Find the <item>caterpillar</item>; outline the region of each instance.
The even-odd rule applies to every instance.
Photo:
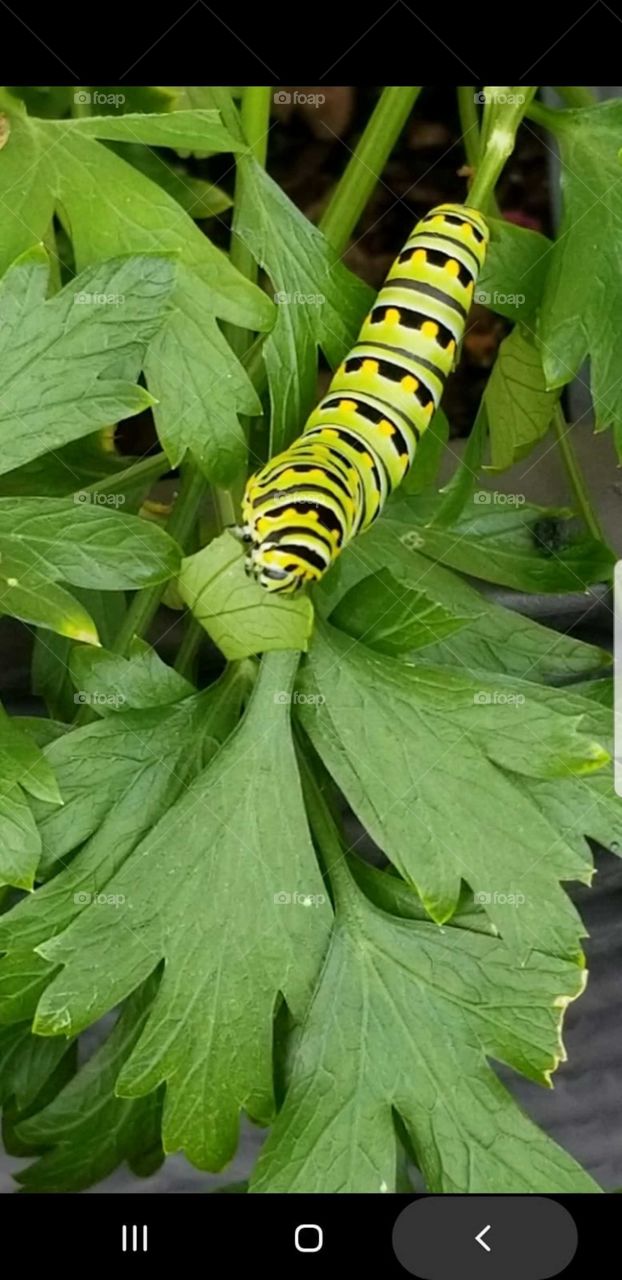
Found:
[[[321,578],[350,540],[368,528],[381,514],[387,499],[404,478],[413,461],[417,445],[438,406],[447,376],[451,372],[489,240],[488,226],[479,212],[461,204],[442,204],[420,219],[390,270],[352,350],[334,374],[326,394],[312,412],[299,438],[248,480],[243,499],[241,537],[249,546],[245,569],[269,592],[291,593]]]

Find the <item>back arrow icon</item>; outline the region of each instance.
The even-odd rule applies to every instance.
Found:
[[[475,1238],[475,1239],[486,1251],[490,1252],[492,1248],[481,1238],[491,1229],[489,1224],[483,1228]]]

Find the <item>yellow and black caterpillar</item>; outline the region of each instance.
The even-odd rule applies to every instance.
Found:
[[[248,480],[244,496],[242,538],[250,544],[246,567],[268,591],[289,593],[320,578],[351,539],[371,525],[412,464],[417,444],[437,408],[460,341],[490,235],[480,212],[460,204],[444,204],[431,211],[418,223],[392,267],[352,350],[333,376],[328,391],[309,418],[300,437]]]

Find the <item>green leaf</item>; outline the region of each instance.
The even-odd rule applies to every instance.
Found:
[[[423,591],[449,610],[470,618],[470,624],[447,640],[430,648],[426,656],[428,660],[471,671],[487,670],[497,674],[507,674],[533,681],[548,681],[598,670],[612,661],[606,651],[553,630],[485,598],[456,573],[403,544],[403,525],[386,513],[371,529],[341,556],[314,594],[314,599],[323,616],[328,616],[345,592],[368,575],[389,569],[401,585]]]
[[[87,494],[77,493],[73,500],[34,497],[0,498],[0,563],[4,578],[6,565],[10,574],[13,558],[30,557],[40,574],[52,581],[60,579],[74,586],[98,590],[132,589],[166,580],[177,572],[180,562],[180,553],[176,543],[156,524],[133,515],[126,515],[100,504],[92,505]]]
[[[430,915],[441,924],[454,912],[463,879],[481,899],[507,944],[522,957],[544,940],[550,953],[577,956],[580,920],[558,881],[590,878],[583,858],[557,836],[514,777],[544,778],[585,773],[603,767],[608,753],[580,731],[581,717],[568,712],[565,692],[517,682],[493,683],[421,664],[412,667],[377,654],[326,626],[317,629],[301,678],[302,697],[295,708],[313,744],[368,833],[420,895]]]
[[[560,1032],[563,1009],[583,990],[585,975],[577,965],[533,951],[521,968],[499,940],[466,931],[392,917],[373,906],[343,875],[336,925],[318,988],[297,1045],[286,1100],[260,1155],[250,1189],[256,1192],[394,1192],[397,1150],[393,1111],[402,1119],[429,1191],[451,1193],[598,1191],[598,1187],[579,1165],[525,1116],[489,1066],[488,1057],[505,1063],[544,1084],[564,1054]],[[334,865],[342,850],[330,847],[328,861]]]
[[[253,158],[244,155],[238,159],[238,186],[233,228],[271,278],[276,290],[275,300],[278,304],[276,323],[263,348],[270,389],[272,411],[270,453],[277,453],[298,435],[314,400],[316,387],[317,347],[321,347],[331,367],[336,366],[352,345],[374,293],[344,267],[334,249]]]
[[[618,451],[622,457],[622,390],[620,385],[618,335],[622,321],[622,260],[619,253],[620,183],[621,176],[620,149],[622,134],[622,102],[610,101],[588,109],[555,112],[562,167],[563,215],[556,242],[549,256],[547,278],[538,329],[545,375],[550,387],[560,387],[572,380],[586,357],[590,357],[591,381],[597,431],[613,423]]]
[[[183,560],[178,585],[181,596],[195,616],[227,658],[236,659],[276,649],[290,649],[306,650],[313,625],[313,608],[308,596],[292,597],[272,595],[246,576],[243,568],[244,552],[239,542],[226,531],[201,551]]]
[[[41,853],[41,840],[28,799],[17,782],[0,778],[0,885],[9,885],[28,890],[33,889],[35,873]]]
[[[37,630],[32,657],[32,682],[33,692],[44,698],[49,715],[60,721],[73,721],[76,711],[74,688],[69,669],[70,654],[75,643],[70,637],[47,630]],[[124,592],[111,592],[91,591],[75,587],[73,593],[87,610],[102,645],[111,645],[127,613]]]
[[[41,930],[41,898],[57,899],[57,913],[50,912],[45,942],[37,950],[65,966],[39,1002],[34,1028],[42,1034],[73,1034],[125,997],[165,959],[164,974],[149,1020],[115,1087],[121,1097],[143,1096],[167,1080],[162,1142],[167,1153],[181,1149],[200,1167],[222,1167],[236,1148],[239,1108],[263,1124],[273,1116],[272,1019],[279,991],[296,1019],[303,1017],[329,937],[331,911],[308,832],[289,723],[289,704],[297,654],[265,658],[245,719],[210,764],[188,787],[162,820],[106,882],[106,895],[117,899],[116,911],[93,902],[60,934],[58,912],[66,918],[69,880],[79,874],[85,851],[38,893],[37,912],[27,913],[23,903],[0,919],[1,945],[5,946],[18,918]],[[162,715],[162,711],[113,717],[88,730],[101,732],[131,716]],[[106,844],[108,859],[121,857],[113,841]],[[74,818],[73,842],[85,838]],[[48,752],[57,755],[68,739],[60,739]],[[105,985],[96,975],[106,972]]]
[[[81,273],[74,281],[47,301],[41,301],[41,256],[28,254],[11,269],[0,287],[0,473],[9,471],[44,453],[117,420],[138,413],[153,402],[144,390],[133,383],[140,370],[146,346],[161,322],[173,280],[173,261],[161,256],[138,255],[132,258],[117,258]],[[126,377],[121,381],[114,370],[121,364]]]
[[[32,1020],[39,999],[47,984],[57,968],[32,951],[26,949],[13,951],[11,955],[3,957],[0,961],[0,1025],[13,1025]]]
[[[173,112],[152,114],[140,113],[129,113],[121,115],[91,116],[76,118],[63,124],[65,132],[114,141],[138,143],[175,149],[180,148],[207,150],[214,152],[236,152],[244,149],[244,144],[233,138],[222,124],[218,111],[196,109],[186,110],[180,109]]]
[[[0,1103],[4,1108],[12,1099],[21,1112],[34,1103],[64,1058],[73,1054],[65,1041],[48,1039],[32,1036],[29,1025],[17,1024],[13,1026],[0,1028]]]
[[[74,646],[70,658],[71,677],[78,692],[76,700],[91,706],[102,715],[113,714],[119,710],[142,709],[174,703],[197,693],[192,684],[161,660],[153,648],[136,638],[127,659],[102,648],[94,649],[88,646]]]
[[[133,460],[118,453],[114,445],[114,427],[106,427],[32,460],[0,476],[0,496],[37,496],[64,497],[77,492],[82,493],[88,486],[105,477],[112,476],[126,469]],[[127,500],[125,494],[99,495],[103,505],[109,504],[123,506]]]
[[[104,1043],[47,1106],[16,1126],[17,1136],[28,1144],[46,1149],[40,1160],[14,1175],[27,1191],[77,1192],[100,1182],[124,1161],[132,1163],[148,1156],[152,1173],[164,1159],[160,1141],[162,1091],[135,1102],[114,1096],[115,1080],[144,1030],[158,983],[152,979],[133,995],[124,1007],[114,1028]]]
[[[177,201],[110,150],[93,139],[50,122],[40,125],[54,149],[57,197],[70,226],[78,266],[107,257],[113,252],[142,252],[148,247],[178,254],[181,265],[173,298],[174,310],[150,352],[147,372],[149,386],[159,403],[155,410],[156,424],[172,464],[176,465],[189,447],[209,479],[228,484],[244,460],[239,425],[231,442],[227,436],[240,413],[257,412],[258,406],[250,381],[219,333],[215,320],[222,319],[251,330],[268,330],[275,320],[275,308],[264,292],[244,278],[196,226]],[[205,329],[204,342],[199,342],[201,326]]]
[[[510,495],[480,489],[473,496],[473,510],[466,510],[449,529],[439,528],[432,523],[437,500],[427,503],[419,499],[399,499],[391,504],[388,515],[394,528],[403,527],[401,538],[403,545],[470,575],[516,589],[534,592],[586,591],[590,585],[611,580],[615,556],[607,546],[586,533],[568,510],[541,508],[526,502],[523,495]]]
[[[29,734],[19,725],[19,721],[8,716],[0,706],[0,776],[6,781],[15,781],[25,788],[33,797],[51,804],[61,804],[61,797],[53,768]]]
[[[500,346],[484,395],[490,428],[491,452],[491,465],[496,470],[503,470],[525,455],[548,430],[558,398],[557,391],[547,391],[540,353],[531,338],[517,326]]]
[[[0,224],[0,276],[17,257],[34,244],[43,240],[53,215],[53,198],[51,188],[51,160],[46,142],[41,136],[36,125],[15,102],[15,107],[9,118],[10,133],[6,144],[0,151],[0,206],[2,213]]]
[[[160,439],[172,466],[178,466],[188,449],[199,467],[211,481],[223,487],[228,486],[244,467],[247,455],[246,439],[239,421],[239,414],[256,415],[261,414],[261,405],[247,374],[223,336],[217,324],[212,290],[182,267],[180,271],[176,310],[150,347],[145,366],[148,382],[159,401],[154,413]]]
[[[26,792],[54,804],[61,803],[61,798],[53,771],[45,757],[24,727],[9,717],[0,707],[0,886],[8,885],[27,890],[33,889],[35,873],[41,852],[41,839]]]
[[[97,892],[104,890],[109,876],[206,764],[235,725],[246,682],[242,673],[233,670],[206,691],[171,706],[123,712],[66,734],[46,748],[45,758],[54,769],[65,805],[59,811],[36,813],[43,843],[43,856],[38,876],[45,877],[83,843],[90,840],[86,856],[67,872],[77,895],[76,899],[66,890],[57,898],[58,878],[35,896],[42,922],[49,889],[54,911],[62,910],[62,919],[71,920]],[[0,921],[0,930],[11,929],[27,905],[24,901]],[[27,942],[19,947],[32,945],[29,933]],[[36,937],[39,925],[34,923]]]
[[[550,262],[551,241],[541,234],[518,226],[504,219],[487,218],[492,233],[488,250],[475,293],[475,300],[513,322],[525,322],[533,316],[540,303]]]
[[[79,601],[62,587],[51,581],[48,575],[41,571],[37,554],[23,547],[11,550],[10,560],[5,555],[0,565],[0,612],[73,639],[79,639],[90,644],[99,644],[98,634],[93,619]]]
[[[458,631],[469,622],[469,618],[451,612],[443,606],[433,601],[425,592],[403,587],[390,571],[386,570],[378,574],[365,578],[342,598],[330,620],[333,625],[372,648],[391,655],[397,655],[436,643]]]
[[[189,173],[181,164],[173,164],[149,147],[138,144],[130,144],[122,143],[115,149],[122,159],[131,164],[146,177],[163,188],[194,220],[207,219],[218,215],[230,208],[233,202],[229,195],[218,187]]]

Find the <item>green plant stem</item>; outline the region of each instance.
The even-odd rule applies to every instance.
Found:
[[[549,107],[540,102],[531,102],[526,110],[525,115],[531,120],[555,133],[564,126],[565,120],[565,114],[563,110]]]
[[[194,679],[196,667],[196,659],[202,642],[205,636],[205,632],[194,616],[189,615],[186,628],[174,663],[175,670],[181,675],[190,680]]]
[[[457,90],[460,121],[467,163],[475,174],[479,163],[481,144],[479,121],[476,106],[476,92],[474,86],[458,86]],[[492,194],[489,203],[490,212],[496,216],[500,214],[494,194]],[[466,200],[471,200],[468,192]]]
[[[475,99],[476,94],[475,87],[471,85],[457,87],[457,97],[462,137],[468,165],[476,170],[479,161],[480,139],[479,122]]]
[[[167,532],[183,548],[197,518],[201,502],[205,493],[206,483],[204,476],[193,466],[188,465],[183,468],[180,489],[167,524]],[[166,586],[165,581],[143,589],[134,598],[112,646],[114,652],[122,654],[126,652],[134,636],[144,634],[156,613]]]
[[[143,486],[157,479],[171,469],[171,465],[165,453],[160,451],[152,456],[141,460],[116,473],[104,477],[86,486],[78,492],[109,494],[121,494]]]
[[[385,87],[319,223],[320,229],[338,253],[342,253],[385,166],[388,158],[406,122],[421,91],[422,86],[408,87]]]
[[[266,162],[270,112],[272,93],[271,86],[249,86],[244,88],[239,118],[243,135],[255,160],[264,168]],[[239,236],[233,235],[230,252],[231,263],[250,281],[256,282],[258,274],[258,267],[251,252]],[[239,195],[240,184],[243,179],[240,165],[238,167],[234,195],[234,207]],[[238,335],[245,332],[237,329]]]
[[[43,242],[48,256],[50,267],[49,289],[50,293],[54,294],[60,290],[62,286],[61,272],[60,269],[61,265],[57,250],[56,237],[53,220],[51,220],[44,235]]]
[[[595,539],[602,541],[603,535],[601,527],[590,498],[581,469],[578,463],[570,436],[571,429],[566,422],[561,408],[558,403],[553,418],[553,427],[560,453],[575,500],[578,509],[589,531]]]
[[[516,134],[520,122],[530,106],[536,87],[511,86],[487,88],[485,92],[488,96],[482,130],[482,153],[476,174],[469,193],[469,206],[488,212],[496,184],[508,158],[514,149]],[[495,94],[518,99],[518,101],[495,101]]]
[[[76,100],[77,95],[81,93],[91,93],[84,86],[76,86],[73,90],[73,99],[70,105],[70,113],[73,118],[78,119],[91,116],[91,106],[90,101],[86,102],[80,102]]]
[[[582,86],[555,86],[555,92],[560,96],[566,107],[573,108],[579,108],[590,107],[596,105],[596,99],[589,88]]]
[[[188,611],[186,629],[174,665],[175,669],[181,674],[192,679],[194,675],[195,659],[206,632],[192,614]],[[235,522],[235,514],[230,492],[213,488],[210,493],[211,511],[207,521],[207,544],[217,537],[229,526]]]

